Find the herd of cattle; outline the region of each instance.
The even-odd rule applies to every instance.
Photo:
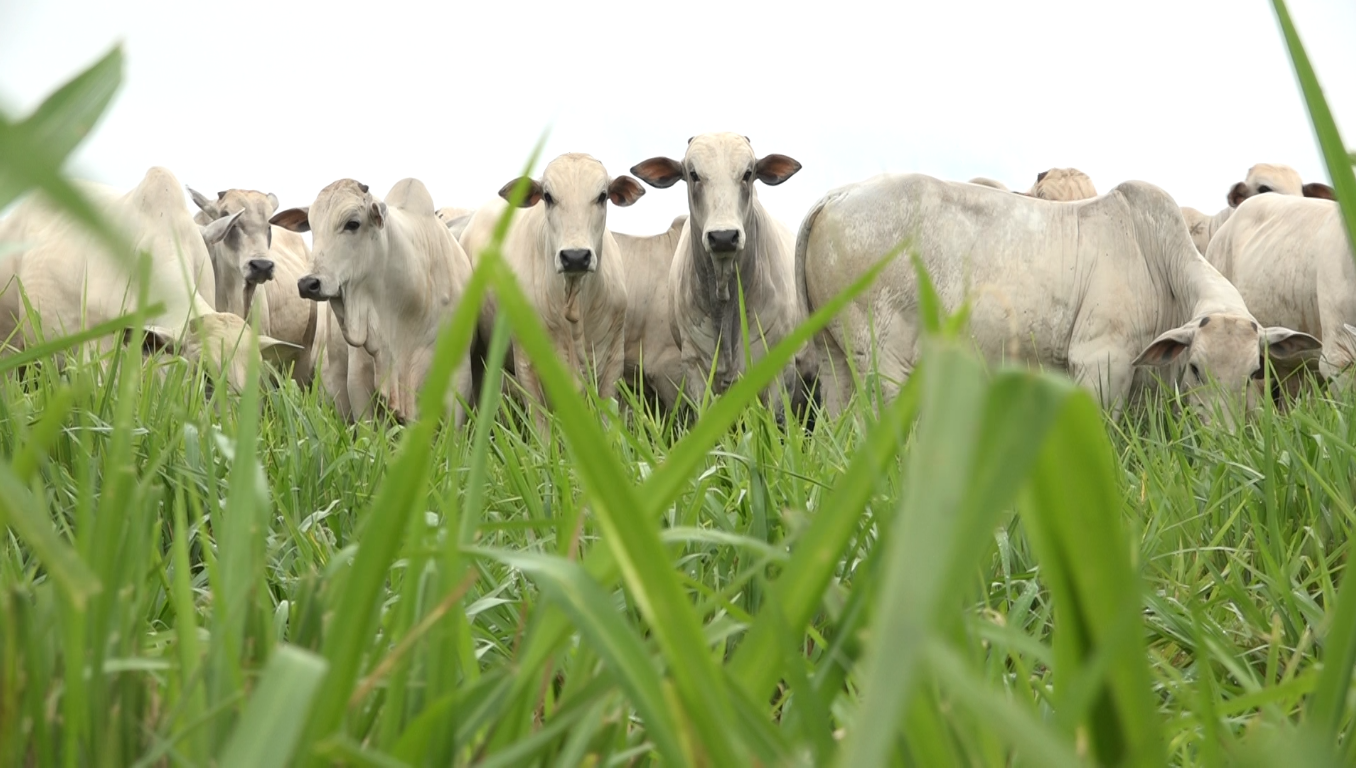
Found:
[[[691,138],[681,159],[651,157],[616,178],[588,154],[562,154],[537,179],[511,180],[491,202],[474,209],[437,208],[421,181],[402,179],[382,199],[351,178],[332,182],[309,206],[281,209],[275,195],[233,188],[211,198],[189,189],[197,214],[190,213],[178,178],[155,167],[126,195],[93,184],[81,187],[151,265],[146,300],[166,307],[146,332],[147,345],[205,363],[238,390],[251,354],[281,365],[304,387],[316,381],[345,418],[412,418],[439,331],[452,315],[514,189],[525,191],[502,251],[564,360],[608,398],[624,380],[648,389],[668,408],[723,391],[812,312],[846,289],[902,241],[922,260],[947,312],[969,301],[970,334],[985,358],[1062,370],[1116,410],[1156,380],[1178,386],[1187,402],[1234,414],[1257,401],[1265,359],[1286,370],[1305,365],[1332,379],[1352,364],[1356,341],[1356,267],[1330,187],[1304,183],[1288,166],[1256,165],[1227,194],[1228,207],[1211,216],[1183,207],[1151,183],[1129,181],[1098,197],[1088,177],[1072,168],[1042,172],[1029,192],[1014,193],[988,178],[954,183],[916,174],[883,175],[830,191],[812,207],[795,235],[760,204],[754,182],[777,186],[795,175],[801,163],[780,153],[758,157],[745,136],[718,132]],[[127,260],[36,195],[0,222],[0,335],[9,350],[116,318],[133,306],[137,292]],[[914,266],[903,258],[894,260],[796,359],[764,396],[775,407],[818,390],[829,413],[839,412],[853,392],[855,372],[876,371],[889,397],[918,363],[921,324]],[[610,232],[607,205],[632,206],[646,191],[638,180],[658,189],[685,182],[688,207],[665,233],[644,237]],[[526,399],[544,401],[532,364],[514,345],[505,367]],[[448,405],[460,423],[477,383],[471,355],[456,370]],[[486,339],[496,316],[492,299],[480,312],[479,335]],[[245,332],[255,315],[262,334]]]

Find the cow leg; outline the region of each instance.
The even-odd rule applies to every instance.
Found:
[[[1068,357],[1069,373],[1074,382],[1088,389],[1099,401],[1102,407],[1117,414],[1127,400],[1133,376],[1130,356],[1121,350],[1111,349],[1103,340],[1084,340],[1071,343]]]
[[[516,376],[522,389],[526,407],[532,415],[533,422],[540,434],[545,435],[549,426],[547,420],[544,394],[538,377],[533,366],[521,349],[515,345],[513,354]]]
[[[363,348],[349,347],[346,383],[351,415],[354,421],[363,421],[371,418],[374,412],[374,399],[376,394],[375,361]]]

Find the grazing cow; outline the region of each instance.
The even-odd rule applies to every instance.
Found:
[[[628,207],[645,193],[639,183],[626,175],[611,179],[601,162],[586,154],[568,153],[553,160],[544,169],[540,180],[525,179],[527,192],[520,205],[526,209],[514,218],[503,244],[504,257],[545,326],[562,361],[582,377],[594,376],[600,398],[613,398],[624,371],[627,303],[626,273],[616,241],[606,226],[607,202]],[[507,203],[496,199],[477,210],[462,235],[462,245],[477,261]],[[524,352],[515,344],[511,357],[514,374],[530,402],[545,403],[540,383]],[[492,329],[494,308],[491,304],[482,315],[482,334]],[[520,180],[515,179],[501,188],[499,195],[507,200]]]
[[[1073,168],[1054,168],[1038,173],[1036,181],[1026,195],[1047,200],[1068,202],[1094,198],[1097,194],[1090,178],[1082,172]]]
[[[1290,196],[1299,196],[1331,200],[1335,199],[1332,188],[1322,183],[1303,183],[1297,171],[1288,166],[1272,164],[1256,164],[1250,168],[1245,180],[1235,183],[1230,189],[1226,197],[1229,206],[1211,216],[1191,207],[1183,207],[1181,211],[1186,222],[1193,241],[1200,253],[1205,254],[1211,240],[1243,201],[1255,195],[1271,193]]]
[[[1336,202],[1276,193],[1246,198],[1211,241],[1205,258],[1234,284],[1256,318],[1264,324],[1296,328],[1322,339],[1322,355],[1318,362],[1321,375],[1332,378],[1356,361],[1356,338],[1347,330],[1356,324],[1356,266]]]
[[[670,328],[669,311],[669,276],[677,244],[688,217],[685,213],[675,218],[667,231],[652,236],[637,236],[614,233],[625,270],[628,304],[626,320],[625,377],[638,392],[646,388],[656,395],[665,410],[671,410],[677,403],[682,377],[681,351]]]
[[[416,179],[404,179],[396,183],[384,201],[371,194],[367,185],[345,178],[324,188],[310,207],[287,209],[273,216],[270,222],[296,232],[313,232],[313,272],[297,281],[301,297],[328,302],[342,336],[352,348],[347,355],[327,354],[321,379],[342,413],[349,404],[349,418],[368,418],[377,401],[400,422],[418,417],[417,397],[432,362],[437,336],[461,299],[470,274],[470,260],[434,212],[432,200],[425,186]],[[456,367],[447,401],[457,425],[464,422],[465,410],[458,398],[470,402],[472,381],[469,356]],[[327,345],[334,350],[338,339],[330,338]]]
[[[1318,346],[1314,337],[1281,327],[1263,328],[1255,321],[1237,290],[1193,249],[1175,201],[1160,189],[1144,182],[1126,182],[1096,199],[1054,206],[1016,195],[993,195],[974,187],[918,175],[885,175],[835,190],[816,204],[803,222],[797,242],[797,269],[808,308],[816,309],[849,286],[876,261],[906,239],[925,265],[945,310],[951,313],[970,300],[970,331],[979,350],[990,361],[1012,360],[1067,371],[1075,381],[1097,392],[1103,405],[1116,410],[1148,382],[1142,366],[1163,368],[1165,378],[1182,383],[1189,404],[1237,403],[1244,390],[1254,402],[1252,376],[1260,369],[1262,350],[1278,358],[1292,358]],[[864,374],[874,359],[887,394],[892,396],[914,370],[921,327],[916,279],[911,261],[901,258],[890,263],[874,285],[854,300],[820,336],[820,375],[829,412],[840,411],[852,390],[848,359]]]
[[[297,345],[300,351],[293,362],[292,376],[301,386],[308,386],[313,377],[316,354],[314,340],[318,323],[318,304],[301,298],[296,288],[297,281],[309,271],[310,251],[301,235],[268,224],[278,205],[277,198],[272,194],[236,189],[222,191],[214,201],[190,188],[190,196],[200,210],[194,220],[204,226],[223,221],[228,228],[224,237],[208,246],[216,282],[216,305],[218,310],[249,318],[251,312],[259,316],[261,333]]]
[[[440,220],[444,222],[455,239],[459,239],[475,210],[456,207],[444,207],[437,209],[436,214]]]
[[[968,181],[968,183],[983,186],[989,187],[1006,192],[1011,190],[1001,182],[985,177],[974,177]]]
[[[693,137],[681,162],[665,157],[650,158],[631,168],[633,174],[654,187],[667,188],[681,180],[686,182],[690,215],[679,237],[669,278],[671,330],[680,345],[686,393],[694,404],[701,403],[710,376],[716,395],[725,391],[744,371],[746,352],[758,361],[805,317],[797,298],[794,276],[794,240],[788,229],[771,216],[757,199],[754,180],[770,185],[782,184],[799,170],[802,164],[787,156],[773,153],[758,159],[748,138],[734,133],[710,133]],[[806,374],[811,357],[800,354],[795,370],[788,366],[780,382],[797,398],[802,392],[796,385],[796,372]],[[775,409],[781,406],[778,387],[770,387],[763,396]],[[747,319],[749,350],[742,339],[741,324]],[[742,285],[746,316],[741,316],[738,289]]]
[[[178,180],[167,170],[153,166],[134,189],[123,195],[100,185],[80,184],[82,190],[135,251],[147,253],[150,263],[146,302],[165,304],[164,312],[148,319],[146,347],[178,353],[192,362],[200,360],[237,392],[244,386],[248,357],[262,352],[269,360],[289,345],[261,334],[256,343],[245,322],[235,314],[215,312],[210,299],[216,292],[206,244],[226,236],[226,224],[196,226],[186,206]],[[35,340],[38,322],[45,337],[52,338],[114,319],[137,307],[138,288],[132,274],[133,256],[111,252],[103,241],[35,194],[27,199],[0,224],[0,242],[20,244],[0,259],[0,339],[7,340],[9,349],[20,349]],[[106,337],[97,343],[106,352],[116,340]],[[25,295],[37,317],[28,317],[23,299]]]

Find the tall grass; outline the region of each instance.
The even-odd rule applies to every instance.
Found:
[[[683,430],[638,408],[604,419],[595,397],[579,394],[493,246],[441,340],[416,424],[347,426],[310,391],[251,386],[237,403],[189,367],[121,353],[103,364],[39,365],[0,384],[0,763],[9,765],[574,764],[843,765],[1351,765],[1351,671],[1356,652],[1356,588],[1343,586],[1353,515],[1356,409],[1346,396],[1310,397],[1285,414],[1268,409],[1236,434],[1207,429],[1163,404],[1109,423],[1087,394],[1057,377],[982,367],[945,317],[931,317],[922,365],[892,404],[859,401],[809,435],[781,428],[756,395],[837,307],[826,307]],[[439,417],[452,362],[467,350],[479,299],[492,290],[503,313],[490,353],[502,356],[510,332],[533,360],[556,413],[543,436],[487,386],[469,428],[455,431]],[[57,152],[40,173],[0,175],[62,194]],[[39,109],[98,115],[99,96]],[[80,82],[106,82],[113,54]],[[1278,1],[1281,21],[1298,63],[1304,57]],[[1297,67],[1308,96],[1322,100],[1305,65]],[[8,121],[0,142],[27,135]]]

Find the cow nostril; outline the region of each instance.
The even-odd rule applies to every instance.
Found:
[[[589,249],[563,249],[559,254],[561,264],[565,271],[582,271],[587,270],[591,263],[592,257],[592,251]]]
[[[266,280],[272,279],[275,266],[273,260],[263,259],[251,259],[247,264],[250,270],[250,276],[257,277]]]
[[[298,279],[298,285],[299,293],[301,298],[309,298],[320,295],[321,282],[318,277],[309,276]]]
[[[710,232],[707,236],[708,244],[711,250],[717,252],[730,252],[738,249],[739,234],[738,230],[718,230]]]

